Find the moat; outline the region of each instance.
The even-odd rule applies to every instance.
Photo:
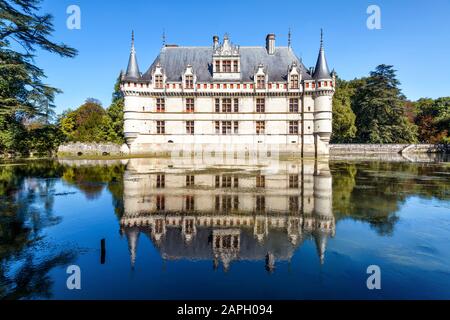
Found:
[[[0,299],[356,299],[450,298],[450,163],[437,159],[422,159],[417,163],[405,159],[383,160],[279,160],[274,157],[254,158],[217,155],[213,157],[185,157],[106,160],[28,160],[0,164]],[[380,266],[381,274],[381,290],[367,289],[367,268],[372,265]],[[81,290],[69,290],[67,267],[77,265],[81,271]]]

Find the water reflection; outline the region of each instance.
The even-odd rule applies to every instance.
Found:
[[[273,271],[277,261],[289,261],[304,240],[311,238],[315,240],[320,261],[324,262],[327,238],[335,234],[335,220],[332,210],[332,179],[328,162],[300,160],[287,162],[268,161],[261,167],[253,166],[250,160],[231,158],[232,166],[226,165],[227,159],[220,158],[222,164],[219,168],[210,162],[215,159],[187,159],[156,160],[148,159],[132,159],[128,161],[124,177],[124,214],[120,221],[122,231],[128,239],[132,265],[135,263],[139,235],[143,234],[149,237],[164,259],[210,260],[215,270],[221,263],[223,270],[228,271],[232,261],[265,260],[267,270]]]
[[[249,285],[240,290],[243,298],[300,297],[329,297],[334,291],[352,298],[369,295],[364,289],[347,282],[337,282],[350,274],[365,277],[365,268],[374,261],[382,263],[386,275],[393,274],[391,281],[406,289],[400,294],[392,288],[385,288],[383,292],[397,298],[413,295],[404,277],[417,279],[418,285],[437,296],[450,282],[447,271],[450,254],[446,242],[449,232],[448,200],[450,196],[447,163],[413,163],[402,161],[356,161],[344,159],[329,162],[303,159],[278,160],[274,157],[242,157],[218,154],[213,156],[198,155],[176,158],[114,160],[108,161],[84,160],[30,161],[0,166],[0,299],[60,298],[104,298],[104,292],[109,292],[108,298],[181,298],[214,298],[219,291],[229,298],[236,298],[236,287],[230,287],[228,278],[236,282],[249,281]],[[65,289],[66,274],[64,269],[70,264],[77,264],[88,273],[83,284],[87,289],[78,296]],[[107,259],[101,264],[100,239],[106,239]],[[157,269],[161,262],[171,266],[167,272]],[[291,274],[284,268],[291,263],[295,272]],[[266,295],[259,294],[261,285],[265,285]],[[201,289],[191,290],[198,283],[202,283]],[[321,282],[321,273],[330,280]],[[406,269],[402,263],[410,261]],[[129,270],[134,278],[127,278]]]

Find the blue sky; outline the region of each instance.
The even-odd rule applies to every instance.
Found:
[[[160,50],[162,44],[161,35],[165,28],[167,43],[183,45],[211,46],[213,34],[217,34],[222,38],[224,33],[228,33],[235,44],[246,46],[264,45],[266,33],[277,34],[277,45],[287,45],[287,34],[290,26],[292,31],[292,47],[307,67],[315,65],[319,46],[320,28],[324,28],[326,53],[330,67],[335,68],[341,78],[350,79],[366,75],[378,65],[383,63],[395,65],[403,92],[411,100],[426,97],[450,96],[450,0],[417,1],[409,0],[283,1],[234,1],[180,1],[176,0],[162,1],[134,0],[124,1],[110,0],[43,0],[43,11],[54,15],[55,38],[79,49],[79,55],[73,59],[65,59],[43,52],[38,53],[37,63],[46,71],[48,83],[63,90],[56,100],[58,113],[69,108],[76,108],[88,97],[98,98],[107,107],[110,102],[114,82],[121,69],[125,69],[128,60],[131,30],[135,30],[138,59],[141,72],[145,72]],[[381,9],[382,30],[369,30],[366,25],[368,5],[377,4]],[[68,5],[78,5],[81,10],[81,30],[69,30],[66,26]]]

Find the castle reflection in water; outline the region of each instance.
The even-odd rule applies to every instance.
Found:
[[[273,271],[277,261],[289,261],[305,240],[314,238],[320,262],[324,263],[327,239],[335,234],[335,221],[332,210],[332,177],[330,173],[328,162],[301,159],[284,161],[269,158],[240,158],[224,155],[212,157],[194,157],[158,159],[127,159],[124,181],[124,214],[121,219],[121,231],[128,239],[132,265],[135,265],[138,239],[142,233],[148,236],[165,260],[187,259],[192,260],[210,260],[216,270],[222,264],[223,270],[228,271],[233,261],[263,261],[267,270]]]

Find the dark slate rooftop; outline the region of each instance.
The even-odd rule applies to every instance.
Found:
[[[142,77],[143,80],[151,81],[151,75],[153,71],[159,63],[164,69],[167,77],[167,81],[180,81],[183,74],[188,64],[192,66],[199,82],[211,82],[213,79],[212,71],[213,51],[213,47],[164,47],[147,72]],[[241,81],[246,82],[252,82],[254,75],[259,64],[263,64],[265,69],[268,73],[269,81],[286,81],[289,68],[294,62],[299,66],[303,79],[313,79],[301,61],[289,47],[277,47],[273,55],[269,55],[265,47],[239,47],[241,63]]]

